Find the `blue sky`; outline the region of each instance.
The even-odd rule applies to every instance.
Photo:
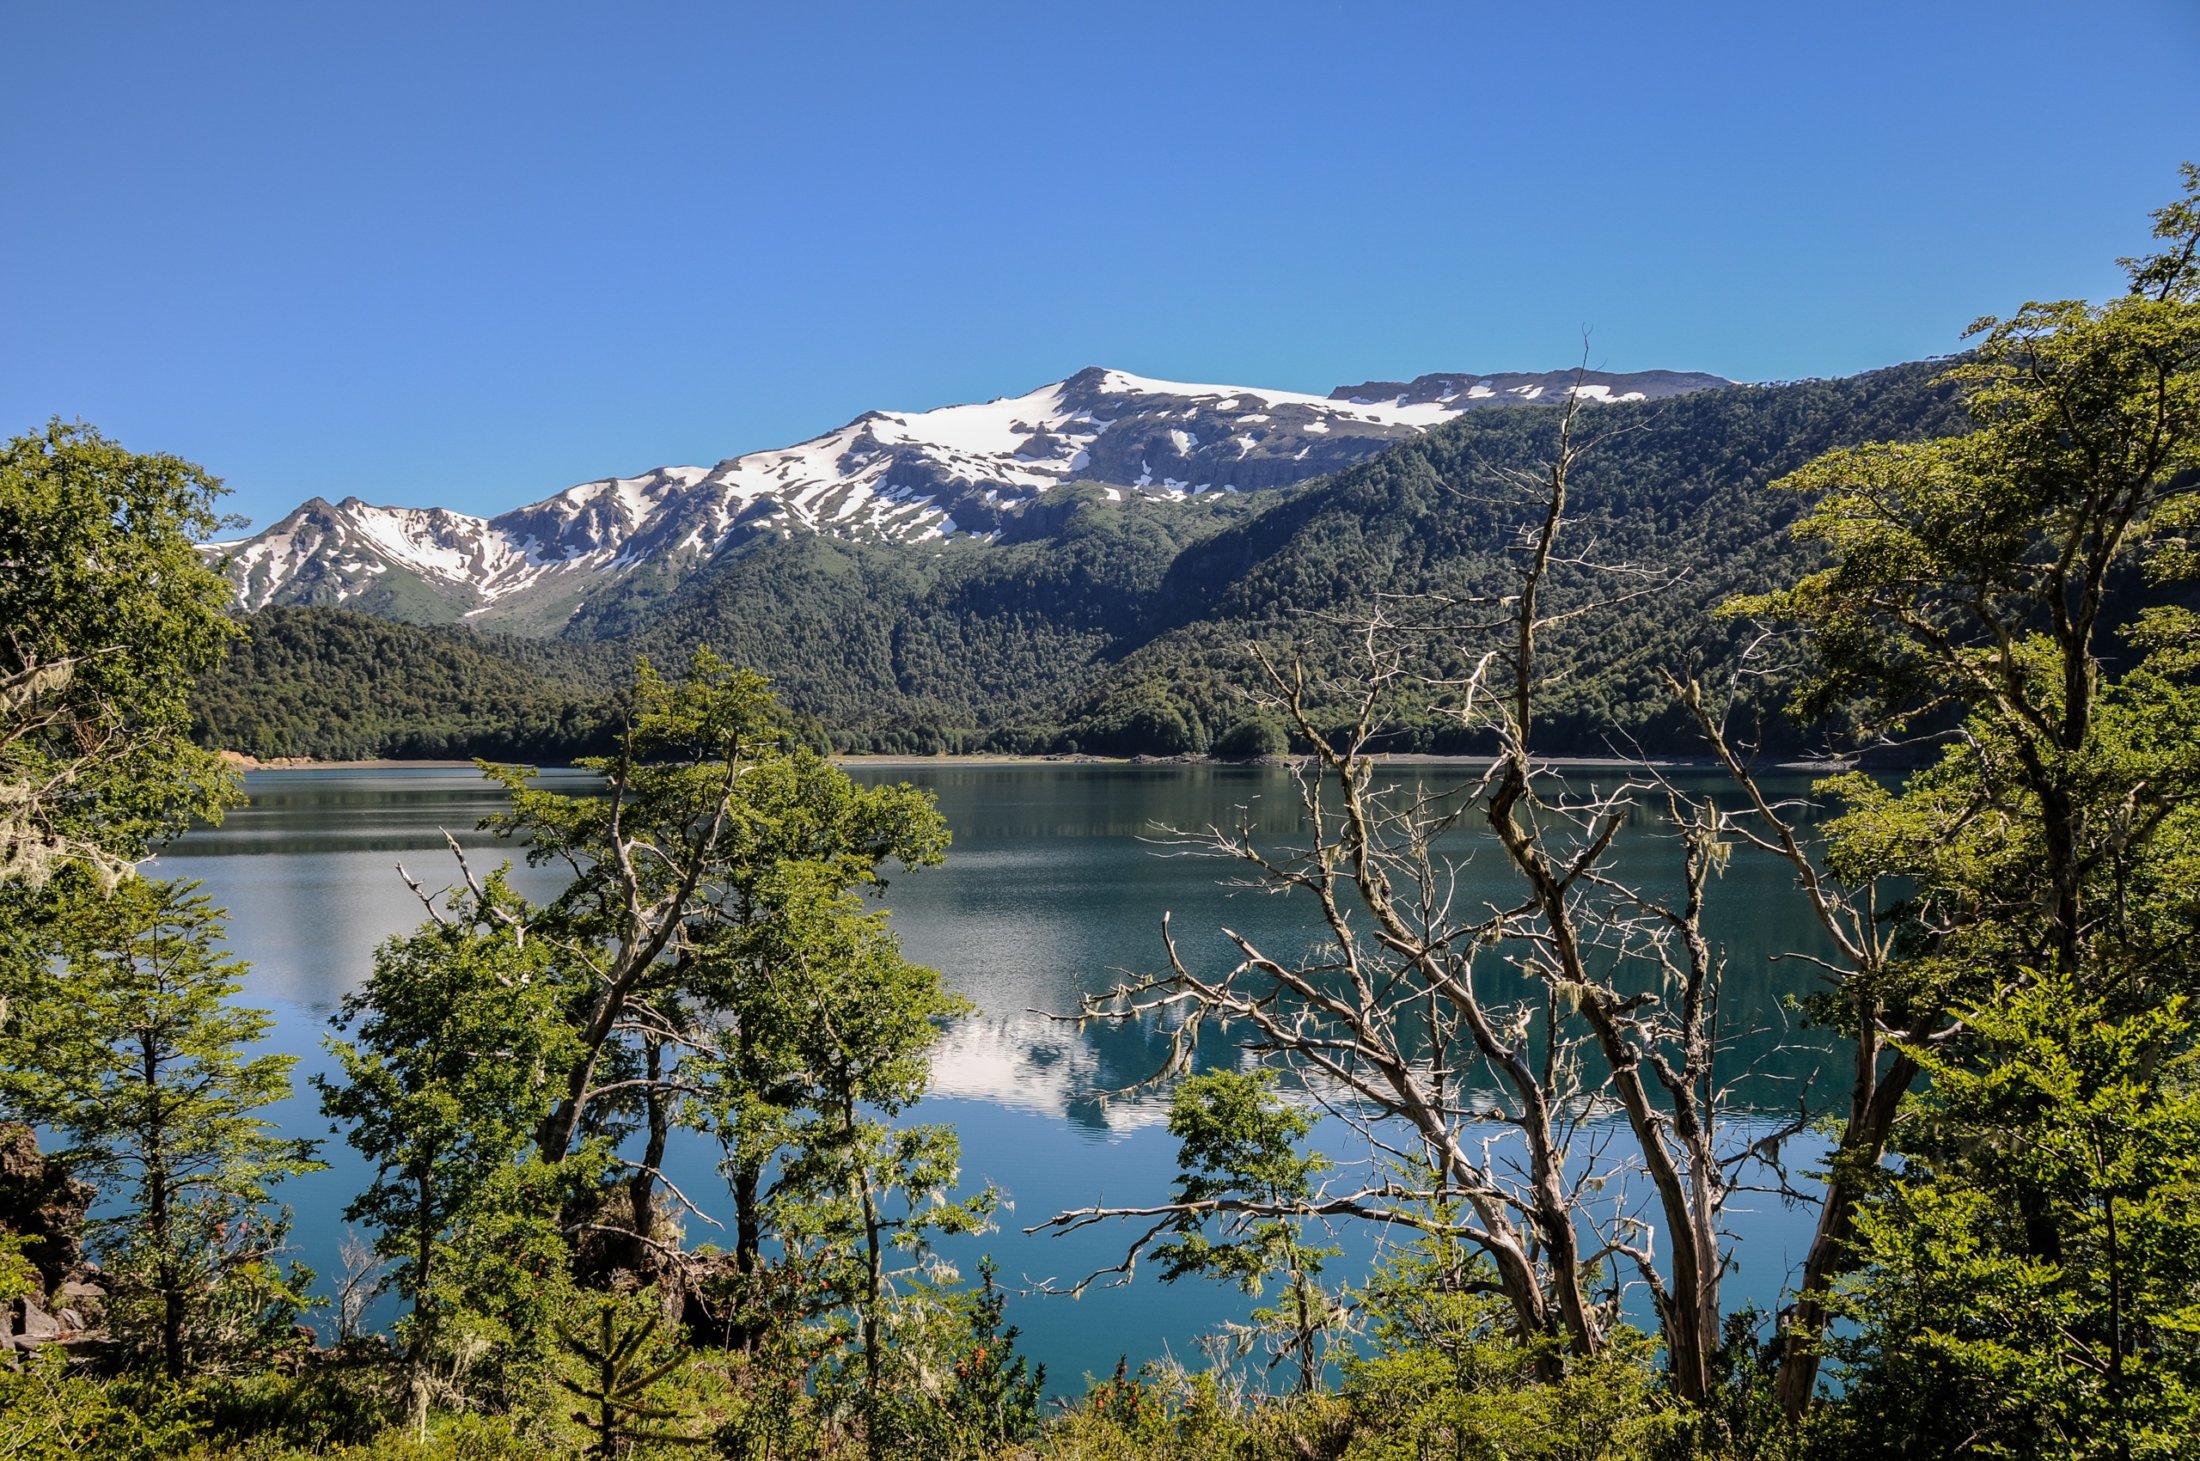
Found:
[[[591,477],[720,458],[817,434],[868,408],[909,409],[1015,393],[1095,363],[1162,377],[1318,390],[1371,377],[1570,365],[1588,326],[1594,365],[1702,369],[1752,381],[1839,374],[1955,349],[1966,322],[2033,297],[2104,296],[2200,142],[2200,6],[2189,0],[1867,4],[1116,3],[135,5],[18,2],[0,11],[0,152],[9,203],[0,236],[0,430],[81,416],[134,448],[180,452],[229,480],[232,508],[265,523],[310,494],[495,512]]]

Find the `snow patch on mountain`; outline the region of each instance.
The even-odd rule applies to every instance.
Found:
[[[803,532],[891,541],[994,540],[1040,494],[1073,480],[1102,484],[1112,500],[1274,487],[1336,470],[1470,410],[1573,392],[1586,402],[1638,400],[1728,384],[1715,377],[1669,373],[1436,376],[1342,388],[1327,396],[1249,387],[1172,382],[1096,367],[1021,395],[915,412],[873,411],[808,441],[731,458],[710,467],[674,466],[581,484],[487,520],[441,509],[312,500],[254,538],[206,548],[226,562],[245,610],[276,603],[344,603],[372,594],[385,600],[409,580],[455,616],[483,619],[533,614],[553,627],[585,599],[647,564],[687,573],[747,535]]]

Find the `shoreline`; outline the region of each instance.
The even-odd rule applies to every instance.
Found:
[[[405,760],[384,758],[357,760],[322,760],[306,757],[281,757],[262,759],[245,753],[223,750],[216,753],[226,765],[243,772],[282,771],[394,769],[472,769],[476,763],[471,760]]]
[[[1251,760],[1223,760],[1205,756],[1112,757],[1084,754],[1023,755],[1003,753],[913,755],[850,753],[830,756],[831,762],[842,767],[899,770],[960,766],[987,767],[1075,766],[1141,768],[1172,766],[1240,767],[1291,767],[1310,758],[1298,756],[1263,757]],[[243,772],[379,770],[471,770],[477,763],[467,759],[404,759],[320,760],[304,757],[259,758],[233,751],[218,752],[225,763]],[[1665,756],[1636,759],[1611,756],[1558,756],[1538,759],[1539,764],[1553,768],[1592,770],[1640,768],[1662,770],[1718,769],[1719,763],[1714,757]],[[1481,769],[1493,764],[1494,757],[1428,753],[1382,753],[1369,758],[1378,766],[1424,766]],[[1803,758],[1766,762],[1763,769],[1787,772],[1840,772],[1856,768],[1850,761]]]

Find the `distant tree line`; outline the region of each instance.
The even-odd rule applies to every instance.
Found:
[[[249,618],[249,633],[230,646],[218,669],[201,682],[192,699],[193,733],[202,745],[264,758],[307,757],[330,760],[488,758],[561,763],[608,748],[618,731],[613,679],[591,673],[595,657],[522,641],[411,625],[325,608],[270,608]]]

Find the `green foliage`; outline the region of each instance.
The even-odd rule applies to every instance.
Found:
[[[521,768],[487,768],[508,790],[512,807],[487,825],[527,841],[530,861],[563,861],[574,879],[552,903],[524,917],[555,948],[572,998],[564,1014],[575,1041],[536,1142],[546,1161],[561,1162],[577,1136],[610,1135],[636,1113],[660,1148],[673,1112],[663,1090],[665,1053],[683,1051],[719,1083],[716,1117],[736,1167],[740,1263],[752,1272],[759,1239],[757,1178],[797,1108],[831,1125],[848,1148],[870,1143],[855,1107],[867,1103],[898,1109],[912,1080],[921,1088],[922,1050],[935,1036],[932,1023],[957,1008],[939,993],[937,973],[906,963],[880,917],[862,913],[857,892],[883,887],[885,862],[920,868],[943,857],[948,834],[929,798],[906,786],[863,787],[793,739],[763,680],[699,650],[678,680],[640,668],[633,719],[617,756],[582,760],[606,778],[607,796],[568,796],[539,789]],[[599,1068],[626,1072],[626,1099],[594,1100]],[[630,1201],[638,1235],[647,1239],[648,1202]],[[638,1172],[645,1193],[658,1157],[649,1154]]]
[[[953,1345],[964,1303],[945,1284],[932,1248],[939,1236],[986,1232],[1000,1198],[990,1186],[959,1197],[961,1146],[951,1126],[892,1123],[925,1089],[938,1020],[968,1007],[942,991],[936,971],[907,963],[877,920],[842,906],[812,904],[809,931],[786,945],[774,985],[756,990],[771,1006],[756,1052],[771,1052],[770,1077],[736,1113],[743,1143],[767,1133],[776,1170],[762,1213],[785,1253],[784,1263],[807,1277],[802,1316],[855,1340],[852,1349],[828,1348],[818,1384],[828,1410],[858,1419],[877,1454],[905,1454],[876,1448],[926,1435],[943,1444],[958,1433],[940,1406],[958,1403],[967,1411],[981,1400],[960,1368],[951,1380],[941,1351]],[[992,1308],[975,1322],[998,1322],[998,1298],[987,1275],[986,1300]]]
[[[935,1233],[977,1231],[995,1204],[990,1192],[954,1201],[943,1196],[958,1181],[959,1145],[948,1127],[889,1124],[923,1094],[941,1023],[970,1007],[944,990],[938,971],[906,961],[881,912],[867,912],[856,897],[838,890],[844,874],[817,862],[782,863],[756,887],[751,921],[711,950],[705,966],[738,1024],[739,1038],[715,1060],[697,1061],[697,1074],[717,1107],[711,1121],[729,1148],[729,1169],[735,1177],[777,1162],[762,1215],[812,1281],[812,1309],[848,1304],[869,1312],[886,1298],[888,1250],[919,1266]]]
[[[557,1333],[571,1364],[556,1379],[559,1386],[586,1404],[569,1417],[593,1437],[588,1455],[609,1461],[637,1443],[702,1444],[701,1440],[665,1426],[680,1416],[652,1399],[653,1390],[692,1357],[684,1348],[659,1343],[660,1316],[638,1313],[611,1296],[596,1300],[593,1324],[558,1326]]]
[[[1217,494],[1182,504],[1143,504],[1133,511],[1090,486],[1060,488],[1028,516],[1038,536],[1008,543],[907,546],[849,543],[807,534],[762,536],[732,547],[645,616],[609,605],[590,611],[566,631],[566,638],[591,643],[613,634],[653,656],[670,657],[701,641],[770,675],[790,706],[825,721],[840,748],[923,754],[945,751],[1036,749],[1042,725],[1031,709],[1102,669],[1114,653],[1149,636],[1171,565],[1186,546],[1257,509],[1256,499]]]
[[[264,609],[242,621],[247,634],[201,679],[191,697],[192,731],[200,744],[269,759],[300,756],[331,760],[474,758],[562,763],[609,749],[619,728],[615,687],[625,671],[624,656],[457,629],[407,625],[337,608]]]
[[[571,1215],[576,1211],[576,1191],[601,1178],[602,1154],[592,1145],[555,1166],[530,1156],[489,1173],[453,1220],[436,1252],[426,1320],[400,1327],[400,1336],[419,1345],[412,1375],[455,1405],[478,1405],[501,1410],[525,1410],[536,1403],[556,1364],[555,1326],[586,1293],[577,1277]]]
[[[1339,1432],[1350,1424],[1345,1406],[1333,1395],[1250,1398],[1215,1371],[1193,1373],[1171,1363],[1149,1364],[1133,1376],[1120,1361],[1111,1379],[1093,1384],[1084,1399],[1049,1427],[1035,1447],[1039,1456],[1074,1461],[1208,1461],[1220,1455],[1252,1461],[1279,1461],[1307,1455],[1336,1455]]]
[[[288,1220],[271,1207],[270,1187],[285,1177],[318,1168],[309,1142],[276,1137],[263,1110],[289,1094],[292,1056],[245,1054],[272,1023],[264,1013],[230,1005],[242,967],[221,952],[221,918],[193,883],[137,879],[67,900],[56,933],[63,975],[18,993],[0,1030],[0,1094],[13,1116],[57,1130],[69,1144],[56,1155],[77,1175],[127,1186],[129,1200],[118,1215],[94,1223],[112,1285],[110,1325],[133,1354],[158,1358],[171,1377],[257,1358],[288,1338],[311,1274],[279,1265]]]
[[[214,663],[236,628],[222,613],[229,587],[202,563],[195,545],[214,531],[220,482],[175,456],[130,453],[87,425],[56,422],[0,445],[0,564],[0,743],[0,884],[40,884],[62,866],[84,866],[107,880],[199,817],[215,818],[233,798],[233,782],[216,759],[191,744],[188,698],[192,681]]]
[[[1905,1167],[1859,1217],[1861,1266],[1836,1305],[1855,1327],[1830,1341],[1844,1368],[1845,1398],[1828,1423],[1827,1446],[1839,1454],[1982,1455],[2041,1457],[2165,1457],[2187,1455],[2200,1439],[2200,1095],[2194,1088],[2193,1024],[2179,1000],[2123,1017],[2059,979],[2044,979],[1966,1017],[1976,1042],[1966,1056],[1917,1051],[1932,1076]]]
[[[863,787],[803,745],[762,678],[701,649],[678,678],[668,679],[644,662],[637,675],[632,725],[617,753],[583,758],[575,764],[604,775],[612,796],[570,796],[537,788],[525,767],[485,767],[510,796],[511,809],[487,823],[502,835],[527,839],[530,863],[562,862],[576,869],[576,880],[552,906],[557,918],[599,930],[618,915],[618,898],[610,890],[619,868],[603,865],[618,824],[671,838],[712,858],[708,886],[730,878],[732,886],[714,897],[714,910],[757,902],[757,882],[793,860],[815,863],[842,889],[884,886],[879,866],[892,859],[912,868],[939,862],[947,843],[947,831],[926,797],[905,786]],[[682,875],[678,864],[661,860],[644,892],[661,894]]]
[[[467,1315],[488,1323],[505,1338],[546,1332],[539,1305],[554,1299],[569,1256],[555,1221],[562,1180],[527,1160],[553,1082],[571,1056],[575,1040],[565,1015],[569,992],[557,983],[545,943],[527,938],[518,900],[499,871],[479,886],[452,892],[437,915],[415,933],[391,939],[377,951],[371,977],[345,1000],[340,1018],[353,1037],[329,1041],[341,1073],[315,1079],[325,1113],[345,1123],[347,1140],[373,1164],[375,1177],[344,1214],[376,1232],[376,1252],[397,1261],[393,1281],[412,1307],[402,1333],[417,1376],[430,1362],[448,1356]]]
[[[861,1420],[865,1453],[886,1457],[921,1456],[947,1461],[981,1461],[1033,1440],[1040,1434],[1040,1396],[1045,1374],[1016,1350],[1017,1329],[1003,1324],[1004,1298],[989,1260],[981,1266],[981,1286],[974,1291],[941,1287],[924,1290],[897,1304],[889,1326],[890,1342],[883,1354],[883,1373],[874,1398],[852,1407]],[[818,1389],[828,1403],[842,1379],[828,1372]]]
[[[711,1438],[717,1453],[731,1461],[791,1461],[797,1457],[831,1455],[834,1449],[827,1437],[827,1423],[807,1383],[812,1359],[790,1362],[793,1344],[763,1346],[744,1355],[734,1356],[735,1382],[723,1400]],[[791,1341],[804,1331],[792,1324],[771,1334],[772,1340]]]
[[[966,1328],[953,1371],[953,1383],[939,1406],[949,1428],[946,1455],[983,1457],[1012,1444],[1028,1442],[1038,1434],[1045,1369],[1017,1351],[1018,1327],[1004,1324],[1005,1295],[996,1283],[997,1268],[989,1258],[980,1263],[980,1289],[968,1298]]]
[[[1799,704],[1808,712],[1854,703],[1874,722],[1900,724],[1953,696],[2049,736],[2085,713],[2094,633],[2113,606],[2111,570],[2124,559],[2181,564],[2200,454],[2200,285],[2189,265],[2200,230],[2200,176],[2187,167],[2187,199],[2157,213],[2158,256],[2129,262],[2133,291],[2098,308],[2080,301],[2030,302],[2008,319],[1975,323],[1975,351],[1943,377],[1961,390],[1976,430],[1943,441],[1875,444],[1829,453],[1775,485],[1814,498],[1795,534],[1825,547],[1831,563],[1786,590],[1733,607],[1804,624],[1817,642],[1819,671],[1802,688]]]
[[[209,1449],[246,1448],[295,1450],[317,1455],[370,1445],[399,1418],[378,1369],[349,1364],[323,1364],[221,1377],[202,1384],[190,1396],[189,1409]]]
[[[1795,534],[1824,548],[1828,565],[1778,593],[1735,601],[1727,613],[1765,615],[1802,626],[1815,654],[1795,701],[1806,716],[1847,709],[1870,728],[1904,728],[1952,707],[1965,729],[1935,772],[1895,799],[1850,783],[1870,814],[1849,819],[1845,871],[1910,874],[1923,864],[1929,890],[1970,889],[1975,921],[2009,925],[2008,952],[2070,973],[2098,957],[2158,963],[2121,919],[2102,923],[2093,910],[2129,902],[2175,852],[2175,812],[2200,789],[2199,712],[2189,651],[2196,632],[2190,611],[2173,602],[2149,606],[2129,644],[2115,643],[2119,621],[2135,613],[2138,569],[2165,583],[2192,566],[2184,532],[2200,509],[2200,282],[2184,264],[2200,244],[2200,174],[2187,170],[2188,198],[2156,217],[2163,254],[2129,262],[2134,292],[2096,308],[2077,301],[2028,304],[2008,320],[1980,320],[1975,352],[1945,376],[1964,393],[1976,430],[1932,443],[1881,443],[1830,453],[1777,484],[1813,498]],[[1996,816],[1976,820],[1962,806],[1977,795],[1993,802]],[[2120,681],[2103,656],[2122,659]]]
[[[1811,653],[1793,701],[1803,715],[1849,715],[1863,732],[1940,732],[1934,759],[1896,788],[1851,775],[1822,787],[1845,805],[1826,831],[1826,869],[1851,888],[1901,890],[1884,918],[1884,956],[1813,1004],[1814,1014],[1860,1041],[1859,1070],[1895,1095],[1922,1069],[1941,1085],[2029,1057],[1991,1036],[2044,987],[2097,1009],[2101,1021],[2151,1018],[2194,990],[2190,944],[2200,852],[2200,700],[2195,619],[2178,594],[2195,565],[2188,544],[2200,481],[2200,215],[2200,171],[2186,170],[2187,198],[2156,215],[2162,253],[2128,262],[2133,291],[2106,304],[2043,302],[1973,327],[1977,348],[1943,377],[1962,392],[1975,429],[1944,441],[1878,443],[1829,453],[1779,484],[1812,496],[1795,534],[1825,552],[1825,565],[1783,590],[1730,603],[1728,613],[1780,618],[1802,628]],[[1876,1210],[1871,1240],[1925,1271],[1969,1261],[1917,1235],[1948,1230],[1970,1243],[2000,1220],[2017,1223],[2005,1299],[2032,1281],[2023,1265],[2061,1261],[2051,1221],[2057,1179],[2010,1164],[1998,1185],[1965,1187],[1945,1161],[1953,1152],[2049,1138],[2049,1117],[2022,1139],[1994,1126],[1965,1128],[1981,1111],[1940,1091],[1932,1123],[1892,1126],[1893,1103],[1860,1092],[1832,1181],[1854,1189],[1872,1174],[1887,1143],[1945,1182],[1902,1186],[1899,1206]],[[1937,1400],[1925,1365],[1906,1401],[1917,1418],[1961,1425],[1971,1412],[1959,1376]],[[2003,1431],[2044,1435],[2057,1424],[2045,1392],[2007,1391]],[[1815,1317],[1792,1331],[1787,1375],[1808,1375]],[[1791,1414],[1808,1395],[1783,1375]],[[1907,1343],[1897,1322],[1872,1342]],[[2074,1333],[2102,1320],[2062,1313]],[[1924,1226],[1888,1227],[1898,1209]]]
[[[1170,1364],[1150,1365],[1133,1377],[1121,1365],[1040,1437],[1037,1455],[1077,1461],[1206,1461],[1217,1456],[1274,1461],[1320,1456],[1346,1461],[1420,1461],[1434,1457],[1490,1461],[1638,1461],[1642,1458],[1718,1457],[1735,1453],[1696,1445],[1688,1419],[1672,1409],[1658,1387],[1645,1340],[1625,1332],[1604,1356],[1574,1363],[1558,1381],[1539,1381],[1532,1358],[1500,1335],[1494,1322],[1409,1342],[1396,1335],[1373,1356],[1350,1369],[1343,1389],[1283,1398],[1245,1393],[1220,1372],[1189,1373]]]
[[[726,1140],[737,1205],[733,1284],[720,1273],[705,1286],[734,1305],[715,1337],[765,1352],[767,1319],[838,1326],[858,1339],[854,1415],[874,1409],[888,1340],[938,1303],[926,1282],[933,1236],[982,1228],[995,1201],[990,1192],[952,1199],[960,1152],[949,1129],[891,1124],[922,1092],[940,1023],[966,1007],[943,991],[938,972],[910,963],[863,892],[883,886],[888,861],[915,868],[941,859],[948,834],[929,798],[905,786],[862,787],[800,743],[761,680],[700,651],[676,678],[640,667],[617,753],[580,762],[605,777],[604,796],[544,790],[524,768],[485,766],[510,803],[486,824],[573,875],[557,898],[536,906],[514,895],[501,872],[452,894],[421,930],[383,946],[372,978],[344,1006],[356,1038],[336,1046],[343,1076],[322,1083],[325,1110],[351,1123],[351,1141],[376,1162],[376,1180],[348,1212],[373,1227],[413,1311],[400,1327],[416,1417],[430,1399],[519,1407],[557,1364],[545,1343],[578,1291],[623,1268],[690,1284],[678,1229],[657,1210],[663,1150],[675,1120],[706,1127]],[[768,1236],[803,1283],[799,1303],[775,1316],[759,1262]]]
[[[1619,1329],[1606,1350],[1593,1359],[1566,1359],[1548,1338],[1523,1343],[1485,1263],[1442,1229],[1390,1251],[1357,1298],[1369,1343],[1343,1365],[1343,1394],[1351,1406],[1357,1438],[1344,1454],[1353,1457],[1583,1457],[1687,1454],[1691,1420],[1661,1395],[1652,1366],[1653,1346],[1635,1330]],[[1559,1377],[1546,1380],[1555,1361]]]
[[[42,1296],[43,1280],[37,1266],[25,1256],[25,1249],[40,1240],[0,1230],[0,1311],[19,1298]]]
[[[1253,1324],[1279,1338],[1276,1358],[1295,1356],[1301,1393],[1314,1389],[1320,1372],[1314,1342],[1337,1318],[1318,1281],[1325,1260],[1342,1250],[1305,1242],[1306,1219],[1293,1213],[1316,1198],[1316,1179],[1331,1166],[1319,1153],[1300,1155],[1298,1145],[1312,1132],[1312,1119],[1275,1095],[1275,1072],[1265,1069],[1250,1074],[1222,1069],[1181,1081],[1173,1094],[1168,1130],[1179,1139],[1174,1236],[1154,1248],[1167,1282],[1195,1274],[1225,1279],[1255,1295],[1272,1276],[1282,1276],[1286,1291],[1276,1307],[1254,1311]]]
[[[1216,738],[1210,748],[1211,755],[1220,760],[1253,760],[1284,755],[1289,749],[1289,738],[1281,724],[1266,715],[1254,715],[1234,722]]]
[[[189,1392],[137,1376],[106,1382],[84,1374],[62,1352],[50,1347],[0,1368],[0,1453],[16,1461],[162,1461],[183,1452],[199,1428],[189,1410]]]

